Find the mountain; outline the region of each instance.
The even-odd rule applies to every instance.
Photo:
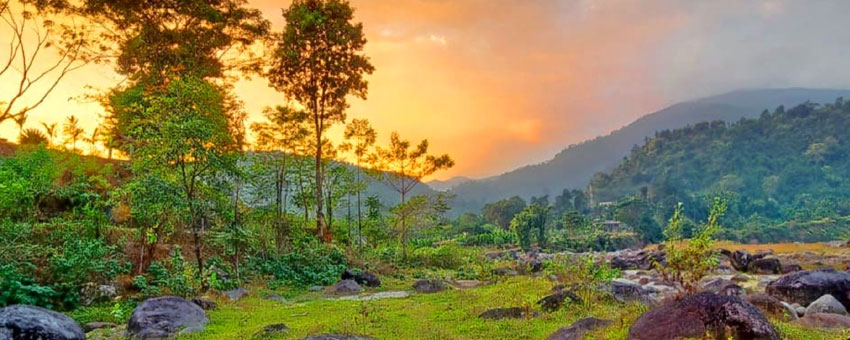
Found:
[[[814,228],[786,228],[797,224],[846,220],[850,213],[850,135],[850,102],[839,99],[830,104],[818,105],[807,103],[787,110],[783,109],[763,113],[756,119],[746,119],[730,124],[719,121],[705,122],[679,129],[662,131],[644,145],[636,149],[611,172],[597,174],[592,180],[590,194],[597,202],[616,201],[629,196],[636,197],[668,210],[663,216],[669,216],[677,202],[683,202],[686,215],[695,221],[705,219],[707,203],[715,197],[725,197],[728,205],[724,224],[737,232],[731,239],[768,241],[785,240],[825,240],[838,238],[846,229],[846,224]],[[788,222],[785,228],[770,228]]]
[[[793,106],[808,101],[819,103],[831,102],[841,96],[850,97],[850,90],[790,88],[786,89],[762,89],[742,90],[676,104],[662,110],[646,115],[630,124],[607,135],[570,146],[557,154],[553,159],[539,164],[525,166],[501,175],[459,184],[450,191],[457,195],[453,205],[453,214],[479,210],[486,203],[517,195],[527,199],[532,196],[559,194],[564,189],[585,189],[589,181],[595,173],[613,168],[624,158],[635,145],[642,144],[657,131],[678,128],[704,121],[720,120],[734,122],[744,118],[756,117],[765,109],[773,109],[780,105]]]
[[[436,191],[448,191],[461,184],[471,181],[472,179],[465,177],[461,176],[457,176],[446,180],[433,180],[425,183],[427,186]]]

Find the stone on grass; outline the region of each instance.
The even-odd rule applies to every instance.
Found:
[[[224,293],[228,298],[231,302],[235,302],[248,295],[249,293],[246,289],[239,287],[241,288],[238,288],[226,291]]]
[[[286,325],[282,323],[277,324],[273,324],[265,326],[262,330],[258,331],[253,337],[255,339],[264,339],[286,333],[290,330]]]
[[[361,289],[359,285],[353,280],[343,280],[328,289],[327,293],[330,295],[355,295],[360,293]]]
[[[548,337],[547,340],[582,340],[585,338],[585,334],[594,330],[610,326],[613,322],[609,320],[600,319],[593,317],[589,317],[577,321],[568,327],[560,329]]]
[[[485,319],[491,320],[512,319],[517,319],[531,317],[536,317],[537,313],[524,308],[518,307],[511,307],[507,308],[497,308],[488,310],[479,315],[480,318]]]
[[[582,300],[575,294],[569,290],[562,289],[556,293],[545,297],[536,303],[540,306],[542,310],[548,312],[552,312],[556,311],[561,308],[567,298],[574,302],[580,303]]]
[[[829,294],[834,296],[845,308],[850,308],[850,273],[833,269],[819,269],[810,271],[800,271],[784,275],[769,283],[766,288],[767,293],[789,303],[797,303],[804,306],[807,306],[824,295]]]
[[[806,309],[805,314],[824,313],[828,313],[844,315],[849,315],[846,309],[836,298],[829,294],[827,294],[812,302]]]
[[[640,316],[631,327],[627,335],[627,340],[674,340],[688,338],[697,338],[702,339],[707,333],[711,334],[717,339],[726,339],[730,337],[736,339],[765,340],[780,340],[772,326],[756,307],[745,301],[736,297],[718,295],[708,292],[703,292],[676,300],[670,301]]]
[[[200,307],[204,310],[212,310],[217,308],[217,303],[211,300],[201,297],[197,297],[192,299],[192,302],[199,306]]]
[[[141,339],[159,339],[168,338],[180,333],[185,333],[202,331],[209,320],[206,316],[204,310],[198,305],[178,297],[168,296],[144,300],[133,312],[128,323],[127,332],[129,337]]]
[[[117,288],[112,285],[106,285],[91,283],[84,286],[80,291],[80,304],[84,306],[89,306],[94,303],[110,301],[117,296]]]
[[[272,300],[283,303],[286,303],[286,299],[276,294],[266,294],[261,298],[268,300]]]
[[[793,324],[811,329],[850,329],[850,316],[830,313],[813,313],[811,314],[807,314],[801,318],[792,322]]]
[[[377,287],[381,286],[381,282],[379,278],[375,275],[369,272],[365,271],[361,271],[357,272],[350,270],[345,270],[341,276],[341,280],[353,280],[359,284],[364,286],[371,287]]]
[[[413,288],[415,292],[422,293],[434,293],[442,291],[446,289],[447,285],[444,281],[436,279],[422,279],[417,281],[413,284]]]
[[[0,308],[0,339],[4,339],[15,340],[19,339],[26,340],[32,339],[43,340],[85,340],[86,338],[84,331],[76,321],[62,314],[39,307],[26,305],[14,305],[3,308]]]

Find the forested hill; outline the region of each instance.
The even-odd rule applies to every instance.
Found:
[[[568,147],[559,153],[552,159],[541,164],[526,166],[498,176],[458,184],[451,191],[457,195],[452,213],[458,214],[467,211],[477,211],[486,203],[517,195],[526,198],[549,194],[554,195],[566,188],[583,190],[595,173],[612,169],[626,156],[634,145],[645,143],[645,138],[653,136],[656,131],[678,128],[704,121],[721,120],[733,122],[745,117],[756,117],[765,108],[773,109],[780,105],[788,107],[808,101],[816,103],[828,103],[841,96],[850,99],[850,90],[793,88],[789,89],[766,89],[737,91],[673,105],[665,109],[645,116],[611,134]]]
[[[749,225],[766,225],[794,221],[800,223],[830,219],[840,219],[850,214],[850,102],[839,99],[835,103],[822,105],[804,104],[787,110],[780,108],[771,113],[766,111],[757,119],[746,119],[730,125],[722,122],[701,123],[681,129],[661,131],[644,145],[638,148],[612,172],[596,174],[591,183],[591,192],[595,202],[614,201],[629,195],[636,195],[656,204],[672,207],[677,202],[685,202],[686,207],[700,209],[708,197],[721,195],[729,199],[728,221],[741,229]],[[700,218],[700,211],[690,209],[691,217]]]

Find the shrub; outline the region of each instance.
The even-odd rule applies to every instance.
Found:
[[[562,281],[593,286],[600,283],[610,282],[612,280],[621,276],[620,270],[610,267],[610,264],[604,261],[596,262],[592,256],[574,257],[559,255],[552,260],[544,263],[545,269],[548,274],[556,276]]]
[[[664,244],[666,253],[666,266],[656,266],[666,281],[676,283],[684,294],[694,294],[698,289],[700,280],[708,274],[718,263],[716,251],[712,249],[714,241],[713,237],[721,228],[717,222],[726,211],[726,202],[716,197],[710,209],[708,220],[700,227],[695,230],[693,237],[683,242],[683,204],[679,204],[669,222],[668,229],[664,232],[667,239]]]
[[[347,261],[343,253],[336,246],[321,243],[313,238],[295,247],[290,251],[269,259],[251,258],[246,262],[249,269],[264,275],[270,275],[274,277],[275,284],[284,284],[304,287],[312,285],[329,285],[338,281],[342,273],[347,267]]]
[[[463,248],[455,244],[451,243],[437,247],[425,247],[416,249],[413,253],[410,264],[420,264],[425,266],[446,269],[457,269],[469,263],[471,258],[475,257],[474,250]]]
[[[31,152],[21,152],[17,156],[9,158],[0,158],[0,215],[15,218],[23,218],[29,216],[34,216],[39,201],[50,193],[59,174],[57,165],[45,149],[39,148]]]
[[[51,301],[58,294],[52,288],[37,284],[34,278],[20,271],[22,270],[35,271],[35,266],[29,263],[11,263],[0,266],[0,307],[17,304],[25,304],[46,307],[51,307]]]

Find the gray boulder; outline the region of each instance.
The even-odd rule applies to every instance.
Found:
[[[353,280],[343,280],[328,289],[327,293],[330,295],[355,295],[360,293],[361,289],[359,285]]]
[[[508,308],[497,308],[488,310],[478,316],[481,318],[490,320],[513,319],[517,319],[531,317],[535,317],[539,315],[536,312],[527,310],[527,309],[519,307],[512,307]]]
[[[84,331],[76,321],[62,314],[51,311],[40,307],[25,305],[13,305],[0,309],[0,339],[19,340],[85,340],[86,338]]]
[[[611,281],[610,286],[610,291],[613,297],[619,302],[624,303],[634,301],[638,301],[645,304],[653,304],[657,301],[652,297],[652,292],[638,284],[628,280],[622,279],[616,279]]]
[[[581,303],[582,301],[579,297],[570,290],[563,289],[553,294],[548,296],[547,296],[537,302],[540,306],[542,310],[548,312],[552,312],[556,311],[561,308],[561,307],[568,298],[571,302]]]
[[[755,259],[749,263],[748,267],[748,271],[752,273],[759,274],[780,274],[782,271],[782,267],[780,262],[777,258],[767,257],[765,258],[761,258]]]
[[[810,304],[806,309],[805,314],[824,313],[828,313],[844,315],[848,315],[846,308],[836,299],[831,295],[828,294],[821,297]]]
[[[282,323],[274,324],[265,326],[262,330],[258,331],[253,337],[255,339],[267,339],[267,338],[287,333],[289,330],[288,326]]]
[[[766,288],[767,293],[789,303],[797,303],[804,306],[807,306],[824,295],[829,294],[836,298],[846,308],[850,308],[850,273],[829,268],[807,271],[800,271],[784,275],[769,283]]]
[[[202,331],[209,320],[200,306],[179,297],[168,296],[144,300],[133,312],[127,326],[128,337],[142,339],[159,339],[168,338],[180,333],[185,333]]]
[[[235,302],[248,295],[249,293],[250,292],[245,289],[240,287],[241,288],[238,288],[226,291],[224,293],[228,298],[231,302]]]
[[[81,287],[80,294],[80,304],[84,306],[88,306],[94,303],[109,301],[117,296],[117,287],[110,285],[104,285],[91,283]]]
[[[423,279],[416,281],[413,285],[413,289],[418,293],[434,293],[439,292],[444,290],[448,287],[447,283],[441,280],[435,279]]]
[[[703,292],[676,300],[670,301],[640,316],[633,324],[629,330],[627,340],[676,340],[686,338],[702,338],[707,334],[711,334],[714,339],[726,339],[730,337],[736,339],[767,340],[776,340],[780,339],[767,319],[752,305],[747,302],[736,297],[718,295],[708,292]]]

